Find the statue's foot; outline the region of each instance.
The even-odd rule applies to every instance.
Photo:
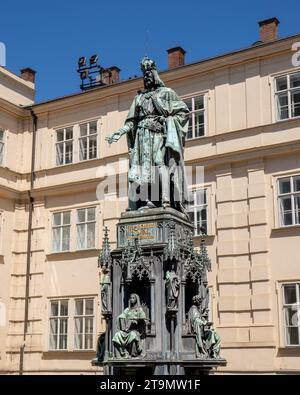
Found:
[[[146,207],[151,208],[156,208],[156,207],[151,201],[147,200],[146,205]]]
[[[164,200],[163,198],[162,204],[163,208],[171,207],[170,201],[169,200],[165,198]]]

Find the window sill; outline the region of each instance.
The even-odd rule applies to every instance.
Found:
[[[59,355],[60,357],[64,356],[68,358],[72,357],[73,358],[77,356],[82,356],[86,354],[89,359],[91,355],[95,355],[96,353],[96,349],[94,350],[47,350],[43,351],[43,355],[44,359],[54,359],[58,357]]]
[[[278,227],[271,229],[271,236],[274,235],[278,236],[283,235],[285,235],[289,233],[292,234],[299,234],[300,230],[300,224],[298,225],[291,225]]]
[[[275,123],[278,123],[290,121],[300,119],[300,116],[296,116],[298,117],[293,117],[282,119],[277,119],[276,118]]]
[[[55,252],[53,252],[46,254],[47,259],[50,260],[55,260],[60,257],[62,258],[66,257],[70,258],[69,257],[75,258],[83,255],[83,254],[87,256],[97,256],[99,252],[99,250],[95,248],[91,249],[88,249],[71,251]]]
[[[206,138],[204,137],[209,137],[206,135],[202,135],[204,136],[201,136],[193,138],[186,138],[185,142],[186,144],[190,142],[196,141]]]
[[[83,160],[70,163],[64,164],[54,164],[53,168],[56,169],[58,169],[81,164],[88,163],[92,162],[97,161],[101,158],[99,157],[96,158]]]
[[[300,349],[300,344],[298,345],[282,345],[277,348],[280,350],[295,349]]]

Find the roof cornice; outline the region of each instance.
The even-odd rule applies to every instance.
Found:
[[[160,71],[160,73],[166,83],[182,79],[190,78],[199,74],[211,72],[238,64],[253,61],[253,60],[273,56],[277,54],[291,51],[292,44],[296,40],[300,41],[300,34],[296,34],[282,39],[249,47],[191,63],[169,70]],[[122,94],[135,94],[137,90],[141,89],[143,85],[142,77],[140,77],[97,88],[89,91],[71,94],[47,101],[34,104],[33,106],[37,115],[45,112],[54,111],[61,111],[66,108],[106,99],[109,97]]]
[[[10,114],[12,114],[19,117],[29,116],[29,107],[25,106],[27,107],[18,106],[2,98],[0,98],[0,109]]]

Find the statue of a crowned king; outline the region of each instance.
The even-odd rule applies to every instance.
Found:
[[[185,138],[187,132],[189,112],[188,108],[172,89],[166,87],[158,74],[155,62],[145,56],[141,63],[144,81],[144,90],[135,97],[130,109],[124,126],[106,138],[109,143],[117,141],[123,134],[127,135],[129,154],[129,172],[128,176],[129,186],[129,210],[136,210],[142,207],[154,208],[155,207],[170,206],[179,211],[185,212],[185,204],[187,200],[187,191],[185,179],[183,158]]]

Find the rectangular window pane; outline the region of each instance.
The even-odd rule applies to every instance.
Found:
[[[67,316],[68,314],[68,300],[63,300],[65,301],[61,301],[60,304],[60,316]]]
[[[83,349],[83,337],[82,333],[79,333],[75,332],[74,341],[74,347],[76,350],[80,350]]]
[[[95,223],[88,223],[87,226],[87,248],[94,248],[95,246]]]
[[[286,212],[291,212],[292,210],[292,201],[290,197],[286,197],[288,198],[282,198],[280,199],[281,205],[281,211]]]
[[[84,249],[85,247],[85,233],[86,225],[84,224],[80,225],[77,225],[77,249]]]
[[[187,99],[186,98],[185,103],[190,111],[193,111],[192,104],[192,99]]]
[[[54,301],[52,302],[51,303],[50,316],[58,316],[59,314],[59,303],[58,301]]]
[[[85,218],[86,210],[84,209],[81,209],[77,210],[77,215],[78,221],[79,223],[83,223],[85,222]]]
[[[54,213],[53,216],[53,222],[54,226],[58,226],[61,225],[61,213]]]
[[[59,349],[62,350],[66,350],[67,348],[67,335],[59,335]]]
[[[53,335],[53,336],[58,334],[58,324],[59,320],[57,319],[51,319],[50,322],[50,334]]]
[[[93,318],[85,318],[85,333],[88,334],[93,333]]]
[[[73,128],[67,128],[66,131],[66,138],[64,139],[69,140],[73,138]]]
[[[187,134],[187,138],[189,139],[193,138],[193,117],[192,113],[189,117],[188,130]]]
[[[75,314],[78,315],[83,315],[83,303],[84,303],[83,299],[79,299],[81,300],[76,300],[75,307]]]
[[[287,225],[293,225],[293,218],[292,213],[290,213],[286,212],[288,213],[283,213],[283,225],[289,226]]]
[[[284,94],[278,94],[277,99],[278,117],[278,119],[282,120],[285,119],[289,118],[288,101],[288,94],[286,93],[282,93]]]
[[[299,325],[298,319],[297,308],[295,307],[287,307],[289,308],[285,308],[285,320],[286,326],[294,326],[298,327]]]
[[[56,136],[57,134],[57,142],[63,141],[64,139],[64,130],[58,130]]]
[[[55,252],[59,252],[61,249],[61,228],[54,228],[52,233],[53,243],[53,251]]]
[[[294,180],[294,191],[296,192],[300,192],[300,177],[294,177],[293,182]]]
[[[75,320],[75,333],[79,334],[83,334],[84,332],[84,328],[83,324],[84,322],[84,318],[80,317],[76,317]]]
[[[94,302],[93,299],[86,299],[85,308],[85,314],[88,315],[93,315],[93,306]]]
[[[290,77],[290,86],[291,88],[295,88],[300,86],[300,73],[294,73],[296,74],[291,74]]]
[[[67,142],[69,143],[65,143],[65,164],[72,163],[73,155],[72,157],[73,153],[73,143],[71,142]]]
[[[93,349],[93,335],[91,334],[86,334],[85,337],[85,349],[90,350],[88,349]]]
[[[90,137],[89,138],[89,159],[93,159],[97,157],[97,136],[95,135]]]
[[[1,141],[0,144],[0,166],[3,162],[3,157],[4,149],[4,145]]]
[[[80,151],[79,150],[80,157],[81,162],[83,160],[87,160],[87,138],[81,138],[79,141],[79,145]]]
[[[194,99],[194,109],[195,111],[201,109],[205,108],[204,107],[204,98],[203,96],[199,96]]]
[[[64,226],[62,229],[62,251],[67,251],[69,250],[70,240],[70,227],[68,226]]]
[[[62,143],[58,144],[56,144],[56,164],[59,165],[63,165],[64,163],[64,156],[63,152],[64,148],[64,144]]]
[[[298,345],[299,343],[299,328],[297,327],[288,327],[287,329],[286,327],[287,340],[287,344],[290,345]]]
[[[292,285],[285,285],[284,288],[284,303],[287,304],[292,304],[296,303],[297,300],[296,295],[296,283],[294,286],[294,284]]]
[[[290,179],[281,179],[283,180],[279,180],[279,193],[281,194],[290,193],[291,191]]]
[[[300,90],[291,93],[291,113],[292,117],[296,117],[300,116]]]
[[[196,205],[202,205],[206,204],[206,191],[204,190],[197,190],[195,196],[196,194]]]
[[[92,121],[94,122],[90,122],[89,125],[89,134],[93,134],[97,133],[97,121]]]
[[[60,322],[60,326],[59,330],[61,335],[63,335],[67,334],[67,321],[68,323],[67,319],[62,319],[61,317]]]
[[[95,209],[94,207],[92,208],[88,208],[87,211],[87,221],[94,221],[95,219]]]
[[[69,225],[70,223],[70,218],[71,212],[69,211],[65,212],[63,212],[63,224],[65,225]]]
[[[58,337],[59,336],[55,335],[50,334],[50,338],[49,345],[50,350],[56,350],[58,345],[57,343],[57,339]]]
[[[276,78],[276,90],[279,91],[286,90],[287,88],[287,76],[282,76],[284,77],[280,77]]]
[[[80,125],[80,136],[86,136],[87,134],[87,124],[84,124]]]
[[[204,113],[202,112],[200,113],[195,113],[195,137],[200,137],[204,135]]]

